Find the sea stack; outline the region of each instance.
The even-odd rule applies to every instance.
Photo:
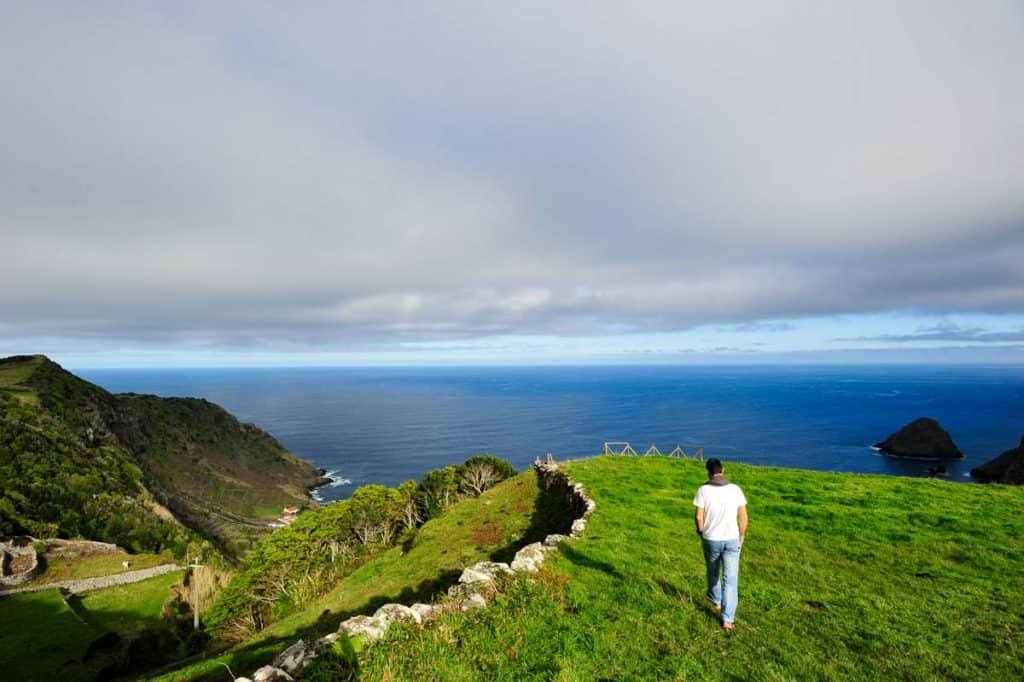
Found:
[[[955,444],[950,435],[936,420],[922,417],[908,424],[882,442],[876,444],[877,448],[886,454],[896,457],[918,459],[960,459],[965,456]]]
[[[982,482],[991,482],[1024,485],[1024,437],[1022,437],[1020,444],[1017,448],[1010,449],[970,471],[972,477]]]

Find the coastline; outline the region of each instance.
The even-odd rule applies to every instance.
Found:
[[[340,471],[336,470],[328,470],[321,468],[317,468],[318,478],[316,482],[307,488],[307,495],[309,499],[318,504],[330,504],[336,500],[325,500],[324,496],[320,491],[329,488],[339,487],[345,485],[351,485],[352,481],[350,479],[339,476]]]

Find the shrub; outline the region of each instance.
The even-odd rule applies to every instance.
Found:
[[[491,454],[485,454],[472,457],[458,468],[458,479],[461,490],[478,496],[494,485],[516,474],[516,469],[509,463]]]

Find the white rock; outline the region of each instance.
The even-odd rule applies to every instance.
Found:
[[[274,659],[272,666],[281,669],[290,674],[295,672],[317,656],[315,652],[301,639],[286,649]]]
[[[488,583],[493,582],[494,576],[489,573],[477,570],[475,567],[466,567],[463,571],[458,580],[459,584]]]
[[[480,582],[485,583],[490,583],[494,581],[498,575],[513,573],[508,564],[497,562],[483,561],[466,568],[462,573],[459,579],[459,583],[468,584]]]
[[[420,623],[425,623],[430,621],[437,617],[442,610],[440,606],[421,603],[415,603],[409,608],[415,613],[416,613]]]
[[[516,558],[512,563],[513,570],[520,572],[526,571],[524,572],[534,573],[540,571],[540,564],[532,560],[526,559]]]
[[[382,606],[375,612],[373,617],[388,623],[392,623],[403,620],[412,621],[418,624],[420,621],[418,615],[410,608],[404,605],[395,603],[390,603]]]
[[[355,637],[360,636],[367,642],[372,642],[380,639],[385,633],[390,623],[374,617],[363,615],[358,615],[350,618],[340,624],[339,631],[343,632],[350,637]]]
[[[315,647],[317,649],[324,649],[330,647],[338,640],[339,636],[337,632],[330,633],[316,640]]]
[[[549,548],[556,548],[560,543],[568,538],[568,536],[560,534],[553,534],[546,536],[543,542],[543,546]]]
[[[541,543],[537,542],[524,547],[517,552],[511,566],[512,570],[517,571],[537,572],[544,561],[545,555],[545,548]]]
[[[253,682],[293,682],[294,678],[285,671],[270,665],[259,668],[253,675]]]
[[[486,599],[480,593],[471,593],[459,602],[459,608],[463,611],[467,611],[486,607],[487,605]]]

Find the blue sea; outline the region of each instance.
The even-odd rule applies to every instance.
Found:
[[[325,500],[344,499],[356,487],[369,483],[395,484],[482,452],[494,452],[521,468],[549,452],[559,459],[598,454],[606,441],[628,441],[641,452],[653,443],[666,452],[678,444],[704,447],[705,456],[731,461],[809,469],[924,476],[931,463],[893,460],[870,447],[913,419],[924,415],[940,420],[966,455],[966,460],[946,464],[949,480],[968,481],[968,469],[1016,445],[1024,432],[1024,367],[716,367],[589,367],[168,369],[81,369],[76,373],[112,391],[206,398],[274,434],[289,450],[327,470],[336,482],[317,492]]]

